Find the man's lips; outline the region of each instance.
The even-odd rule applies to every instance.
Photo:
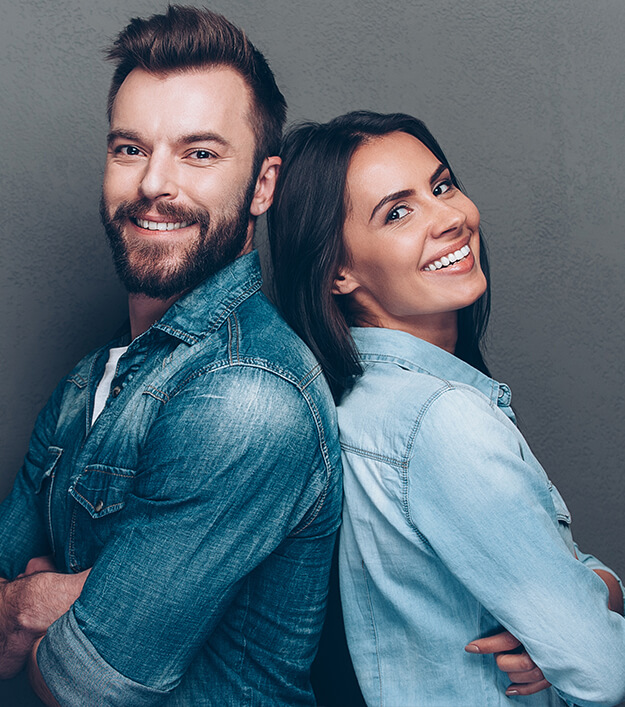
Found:
[[[131,221],[136,225],[143,229],[151,231],[169,231],[178,230],[190,226],[194,222],[188,221],[156,221],[139,218],[131,218]]]

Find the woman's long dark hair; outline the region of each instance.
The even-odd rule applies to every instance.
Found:
[[[346,215],[346,177],[351,158],[357,148],[372,138],[396,132],[407,133],[422,142],[449,171],[453,184],[462,189],[438,143],[421,121],[406,114],[381,114],[358,110],[339,117],[325,124],[305,123],[290,130],[283,141],[281,169],[273,204],[268,215],[269,237],[273,267],[274,292],[276,301],[286,320],[311,349],[320,362],[336,400],[363,370],[349,328],[354,324],[346,296],[332,295],[332,287],[341,267],[348,264],[349,257],[344,245],[342,233]],[[458,312],[458,337],[455,354],[474,367],[488,374],[481,349],[490,310],[490,284],[485,293],[474,303]],[[488,283],[489,273],[486,249],[480,230],[480,263]]]

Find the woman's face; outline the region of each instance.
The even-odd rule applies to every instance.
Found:
[[[351,262],[340,271],[333,292],[351,295],[358,311],[363,312],[362,323],[407,331],[439,345],[437,338],[440,328],[448,332],[450,326],[457,331],[457,310],[475,302],[485,292],[486,280],[479,263],[479,214],[477,208],[451,181],[449,172],[419,140],[403,132],[396,132],[374,139],[358,148],[351,159],[347,175],[347,214],[343,236]]]

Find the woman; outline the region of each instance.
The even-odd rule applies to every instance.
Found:
[[[489,310],[488,267],[476,208],[463,192],[437,142],[421,122],[409,116],[357,112],[322,125],[308,124],[293,130],[285,141],[281,177],[270,218],[270,235],[277,300],[288,321],[318,356],[337,401],[344,465],[344,513],[340,544],[341,595],[350,654],[367,704],[395,706],[509,705],[507,694],[531,705],[615,704],[625,697],[625,624],[621,589],[613,574],[592,556],[581,554],[572,541],[569,511],[516,428],[508,387],[491,379],[480,349]],[[498,633],[504,628],[519,640],[529,655],[471,655],[489,650],[475,638]]]

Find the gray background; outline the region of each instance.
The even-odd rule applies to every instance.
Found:
[[[290,121],[306,118],[324,120],[354,108],[409,112],[423,119],[437,137],[481,212],[492,260],[493,311],[487,358],[496,377],[510,384],[523,432],[571,508],[578,542],[625,575],[622,510],[625,490],[621,452],[624,413],[622,352],[625,332],[623,269],[625,262],[623,178],[625,127],[625,94],[623,88],[625,4],[622,0],[436,0],[357,1],[220,0],[210,5],[243,27],[268,58],[290,106]],[[113,272],[97,213],[105,143],[105,96],[111,72],[100,51],[132,16],[162,11],[166,3],[149,0],[28,0],[18,3],[0,0],[0,94],[2,241],[0,300],[2,402],[0,406],[0,499],[7,493],[18,469],[36,415],[57,382],[83,354],[109,337],[125,317],[125,298]],[[30,705],[19,680],[0,684],[0,701],[5,705]]]

